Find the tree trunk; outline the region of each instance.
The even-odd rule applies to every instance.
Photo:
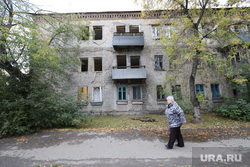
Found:
[[[194,115],[194,119],[193,121],[194,123],[198,123],[203,122],[202,117],[201,119],[200,108],[200,104],[197,98],[196,99],[195,86],[195,80],[197,68],[199,60],[198,61],[197,55],[193,60],[192,68],[192,72],[191,73],[189,82],[190,86],[190,100],[193,106],[194,113],[193,117]],[[198,55],[199,53],[197,52],[196,54]]]

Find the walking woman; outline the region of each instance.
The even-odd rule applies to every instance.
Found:
[[[175,145],[179,147],[184,147],[184,143],[183,138],[181,133],[180,128],[182,125],[182,124],[186,123],[186,119],[185,118],[184,113],[180,106],[174,101],[174,97],[172,96],[168,96],[167,99],[167,104],[165,114],[166,115],[170,131],[170,136],[169,141],[167,145],[165,145],[167,149],[172,149],[175,141],[179,142]]]

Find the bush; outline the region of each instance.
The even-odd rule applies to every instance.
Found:
[[[239,100],[235,101],[235,104],[229,104],[223,105],[219,107],[214,108],[213,111],[216,112],[221,113],[222,116],[227,117],[234,119],[248,121],[250,121],[250,103],[243,99],[237,99]]]
[[[80,122],[85,121],[90,118],[84,115],[80,112],[79,108],[73,99],[61,93],[56,93],[53,89],[49,89],[48,87],[44,86],[39,89],[33,90],[25,99],[19,96],[14,98],[13,96],[10,98],[6,96],[0,100],[0,136],[13,135],[18,135],[30,133],[43,129],[53,128],[72,127],[76,127]]]

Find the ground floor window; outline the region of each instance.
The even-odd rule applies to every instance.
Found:
[[[82,87],[78,87],[78,99],[77,97],[78,101],[84,101],[88,99],[88,87],[86,86]]]
[[[92,92],[93,100],[92,98],[93,102],[98,102],[102,101],[102,91],[101,87],[93,87],[93,94]]]
[[[196,87],[196,94],[199,95],[203,95],[205,98],[205,94],[204,85],[200,84],[197,84]]]
[[[142,86],[132,86],[132,99],[135,100],[142,100]]]
[[[220,98],[221,97],[219,88],[219,84],[211,84],[211,90],[213,99],[214,98]]]
[[[166,98],[166,96],[162,85],[157,85],[157,100],[165,100]]]
[[[125,101],[127,100],[127,87],[125,86],[118,86],[118,100]]]
[[[182,99],[181,92],[181,85],[175,85],[173,86],[172,87],[172,94],[178,99]]]

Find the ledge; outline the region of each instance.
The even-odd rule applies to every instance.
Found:
[[[144,102],[142,101],[132,101],[132,105],[143,105]]]
[[[103,102],[90,102],[92,106],[102,106],[103,104]]]
[[[222,98],[218,99],[212,99],[213,103],[223,103],[224,101],[224,99]]]
[[[167,103],[166,100],[161,100],[163,101],[159,100],[158,99],[157,104],[159,104],[163,105],[161,104],[165,105]]]
[[[127,105],[128,103],[128,101],[117,101],[116,103],[119,105]]]
[[[81,107],[86,106],[90,103],[85,101],[84,101],[82,102],[76,102],[77,106]]]

